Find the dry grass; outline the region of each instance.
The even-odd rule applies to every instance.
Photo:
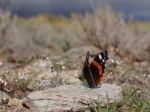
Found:
[[[131,60],[144,61],[149,61],[150,53],[150,44],[149,46],[150,40],[149,36],[150,34],[148,28],[141,28],[137,23],[133,25],[131,23],[135,22],[130,22],[128,23],[124,21],[122,14],[115,12],[108,6],[101,8],[97,9],[94,14],[86,14],[84,17],[76,15],[69,19],[62,17],[53,17],[45,15],[46,16],[40,16],[36,18],[32,18],[28,20],[15,17],[11,18],[13,16],[9,16],[9,14],[5,14],[1,12],[1,22],[0,26],[1,28],[1,32],[5,31],[7,33],[0,33],[3,34],[0,38],[6,39],[0,42],[4,44],[3,47],[7,47],[13,51],[13,52],[17,52],[21,53],[22,49],[27,54],[48,54],[49,49],[59,53],[61,52],[65,52],[74,47],[90,44],[100,48],[106,49],[112,48],[122,56]],[[26,45],[28,45],[28,50],[26,49]],[[142,26],[141,24],[140,22],[140,26]]]
[[[150,41],[149,34],[150,36],[149,30],[142,30],[135,27],[131,27],[128,23],[125,22],[121,14],[113,12],[111,8],[109,7],[105,7],[103,8],[97,9],[95,13],[93,15],[91,14],[86,15],[86,17],[82,19],[83,26],[86,34],[87,34],[84,40],[87,42],[89,42],[96,46],[100,48],[104,48],[104,49],[112,47],[122,56],[125,58],[126,57],[132,60],[144,61],[143,60],[149,61],[150,53]]]

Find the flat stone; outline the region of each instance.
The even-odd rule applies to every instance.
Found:
[[[78,110],[87,108],[87,104],[90,102],[95,101],[100,101],[103,106],[108,103],[119,102],[122,100],[122,88],[116,85],[108,84],[101,84],[103,85],[99,88],[92,89],[82,85],[65,85],[41,91],[38,91],[30,93],[27,97],[28,98],[32,101],[34,107],[39,109],[40,112],[43,111],[53,112],[60,111],[67,111],[71,110],[80,111]]]

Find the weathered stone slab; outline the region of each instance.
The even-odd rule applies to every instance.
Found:
[[[92,89],[82,85],[65,85],[54,88],[52,88],[42,91],[33,92],[27,96],[33,103],[34,107],[39,109],[40,112],[46,111],[50,112],[59,111],[75,110],[77,111],[78,110],[86,108],[87,106],[86,104],[93,101],[97,101],[101,102],[102,105],[104,105],[109,102],[110,103],[114,102],[118,102],[122,100],[122,88],[116,85],[106,84],[102,84],[102,85],[100,88]]]

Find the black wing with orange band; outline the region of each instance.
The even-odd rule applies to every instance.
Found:
[[[105,74],[105,69],[104,71],[105,67],[105,62],[108,57],[106,58],[107,55],[104,54],[103,56],[103,53],[104,52],[94,55],[91,56],[94,57],[94,58],[90,64],[89,61],[89,53],[88,51],[85,62],[83,69],[83,74],[85,79],[86,79],[89,86],[89,87],[94,88],[95,88],[100,84],[101,84],[102,81]],[[99,59],[99,55],[102,55],[101,57],[103,58]]]
[[[98,69],[98,73],[94,73],[94,70],[93,72],[93,76],[94,78],[94,74],[97,74],[97,76],[94,80],[96,81],[94,82],[96,86],[101,83],[101,82],[103,79],[104,74],[103,76],[104,72],[103,73],[104,69],[103,66],[94,60],[90,63],[92,64]],[[91,69],[91,71],[92,71],[92,70]]]

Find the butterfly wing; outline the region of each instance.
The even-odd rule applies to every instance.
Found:
[[[103,79],[103,66],[95,61],[94,59],[91,64],[98,70],[93,70],[91,67],[92,71],[92,72],[95,83],[96,87],[100,82],[101,84],[101,82]]]
[[[85,62],[83,69],[83,73],[84,77],[86,80],[90,88],[95,88],[100,84],[103,79],[105,71],[104,72],[105,66],[105,59],[103,53],[99,53],[101,54],[96,55],[92,61],[93,62],[89,63],[89,54],[87,54]]]

